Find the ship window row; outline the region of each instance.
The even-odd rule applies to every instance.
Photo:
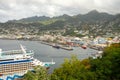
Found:
[[[13,63],[11,64],[16,64],[17,65],[18,64],[22,64],[31,63],[33,62],[19,62],[21,63],[17,62],[19,63]],[[1,64],[4,65],[10,65],[11,63],[7,64]]]
[[[23,68],[19,68],[7,69],[3,69],[3,71],[10,70],[19,70],[24,69],[28,69],[30,67],[21,67]]]
[[[12,72],[17,70],[21,71],[22,70],[27,70],[33,68],[31,67],[21,67],[23,68],[18,68],[10,69],[6,69],[0,70],[0,72],[12,71]]]
[[[17,66],[19,67],[15,67],[3,68],[4,69],[18,69],[26,67],[31,67],[29,66]]]
[[[14,64],[5,64],[0,66],[0,67],[3,66],[7,66],[18,65],[22,65],[31,64],[31,62],[27,62],[25,63]]]
[[[0,67],[4,67],[13,66],[18,66],[23,65],[21,66],[26,65],[31,65],[31,63],[27,63],[25,64],[17,64],[5,65],[0,66]]]
[[[5,69],[10,68],[14,68],[23,67],[32,66],[34,65],[25,65],[21,66],[17,66],[5,67],[0,68],[0,69],[7,68]]]
[[[1,69],[6,68],[4,69],[10,68],[14,68],[25,67],[29,66],[27,67],[32,66],[34,66],[30,64],[28,65],[24,65],[20,66],[22,65],[17,66],[19,65],[15,66],[5,66],[0,68]]]
[[[10,69],[18,69],[25,68],[34,67],[31,65],[27,65],[29,66],[22,66],[12,67],[8,67],[0,68],[0,72],[1,70]]]
[[[32,66],[34,64],[29,63],[26,63],[22,64],[16,64],[4,65],[0,66],[0,68],[1,68],[5,67],[3,68],[12,67],[25,66]]]
[[[1,68],[0,71],[1,71],[4,70],[2,71],[7,70],[11,70],[18,69],[29,68],[27,69],[32,68],[34,67],[30,65],[31,66],[26,66],[14,67],[5,68]]]
[[[25,67],[20,69],[16,68],[17,69],[13,68],[15,69],[5,69],[1,71],[0,72],[12,71],[19,70],[20,71],[24,69],[28,69],[29,68]]]
[[[11,72],[20,71],[32,69],[33,68],[26,69],[28,68],[21,68],[23,69],[18,69],[10,70],[6,70],[0,71],[0,73],[6,73]]]

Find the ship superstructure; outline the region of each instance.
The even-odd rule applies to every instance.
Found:
[[[14,80],[14,78],[16,78],[25,74],[28,70],[32,70],[34,66],[41,65],[41,66],[45,66],[48,65],[47,66],[51,64],[55,64],[54,62],[47,64],[36,59],[33,58],[34,52],[31,50],[27,51],[29,50],[26,49],[21,45],[20,44],[21,48],[22,49],[18,50],[2,51],[2,49],[0,49],[0,80]]]

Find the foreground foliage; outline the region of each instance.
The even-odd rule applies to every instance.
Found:
[[[87,59],[83,60],[82,62],[74,56],[72,56],[72,58],[70,60],[66,59],[60,68],[56,69],[51,76],[52,79],[50,80],[88,80],[90,77],[91,79],[92,80],[93,76],[92,77],[93,73],[89,71],[90,67],[89,60]],[[87,76],[89,77],[86,77]]]
[[[34,71],[28,71],[27,74],[24,75],[23,80],[49,80],[49,77],[47,73],[46,69],[40,66],[36,66],[34,69]]]
[[[118,44],[113,44],[109,47],[107,47],[104,51],[103,58],[99,59],[92,60],[90,61],[91,63],[91,71],[95,73],[95,76],[97,80],[120,80],[120,43]]]

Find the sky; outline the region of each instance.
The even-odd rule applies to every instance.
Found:
[[[65,14],[71,15],[84,14],[92,10],[96,10],[100,12],[106,12],[112,14],[116,14],[120,13],[120,0],[0,0],[0,22],[5,22],[9,20],[13,20],[15,19],[17,20],[23,18],[34,16],[51,16],[49,17],[57,16]]]

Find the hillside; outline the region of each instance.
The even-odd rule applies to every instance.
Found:
[[[115,15],[107,14],[109,13],[99,12],[95,10],[94,10],[92,11],[91,11],[86,14],[80,14],[72,16],[65,14],[60,16],[49,18],[51,17],[41,16],[36,16],[25,18],[18,20],[11,20],[5,23],[1,23],[0,26],[0,28],[4,28],[8,29],[12,27],[16,27],[14,28],[20,27],[18,28],[22,27],[25,28],[25,27],[33,29],[33,28],[35,29],[39,29],[39,31],[50,30],[61,30],[65,29],[67,31],[69,29],[76,30],[80,31],[80,30],[84,31],[88,31],[89,33],[87,34],[92,35],[96,35],[94,36],[100,35],[113,34],[118,34],[120,31],[120,14]]]

